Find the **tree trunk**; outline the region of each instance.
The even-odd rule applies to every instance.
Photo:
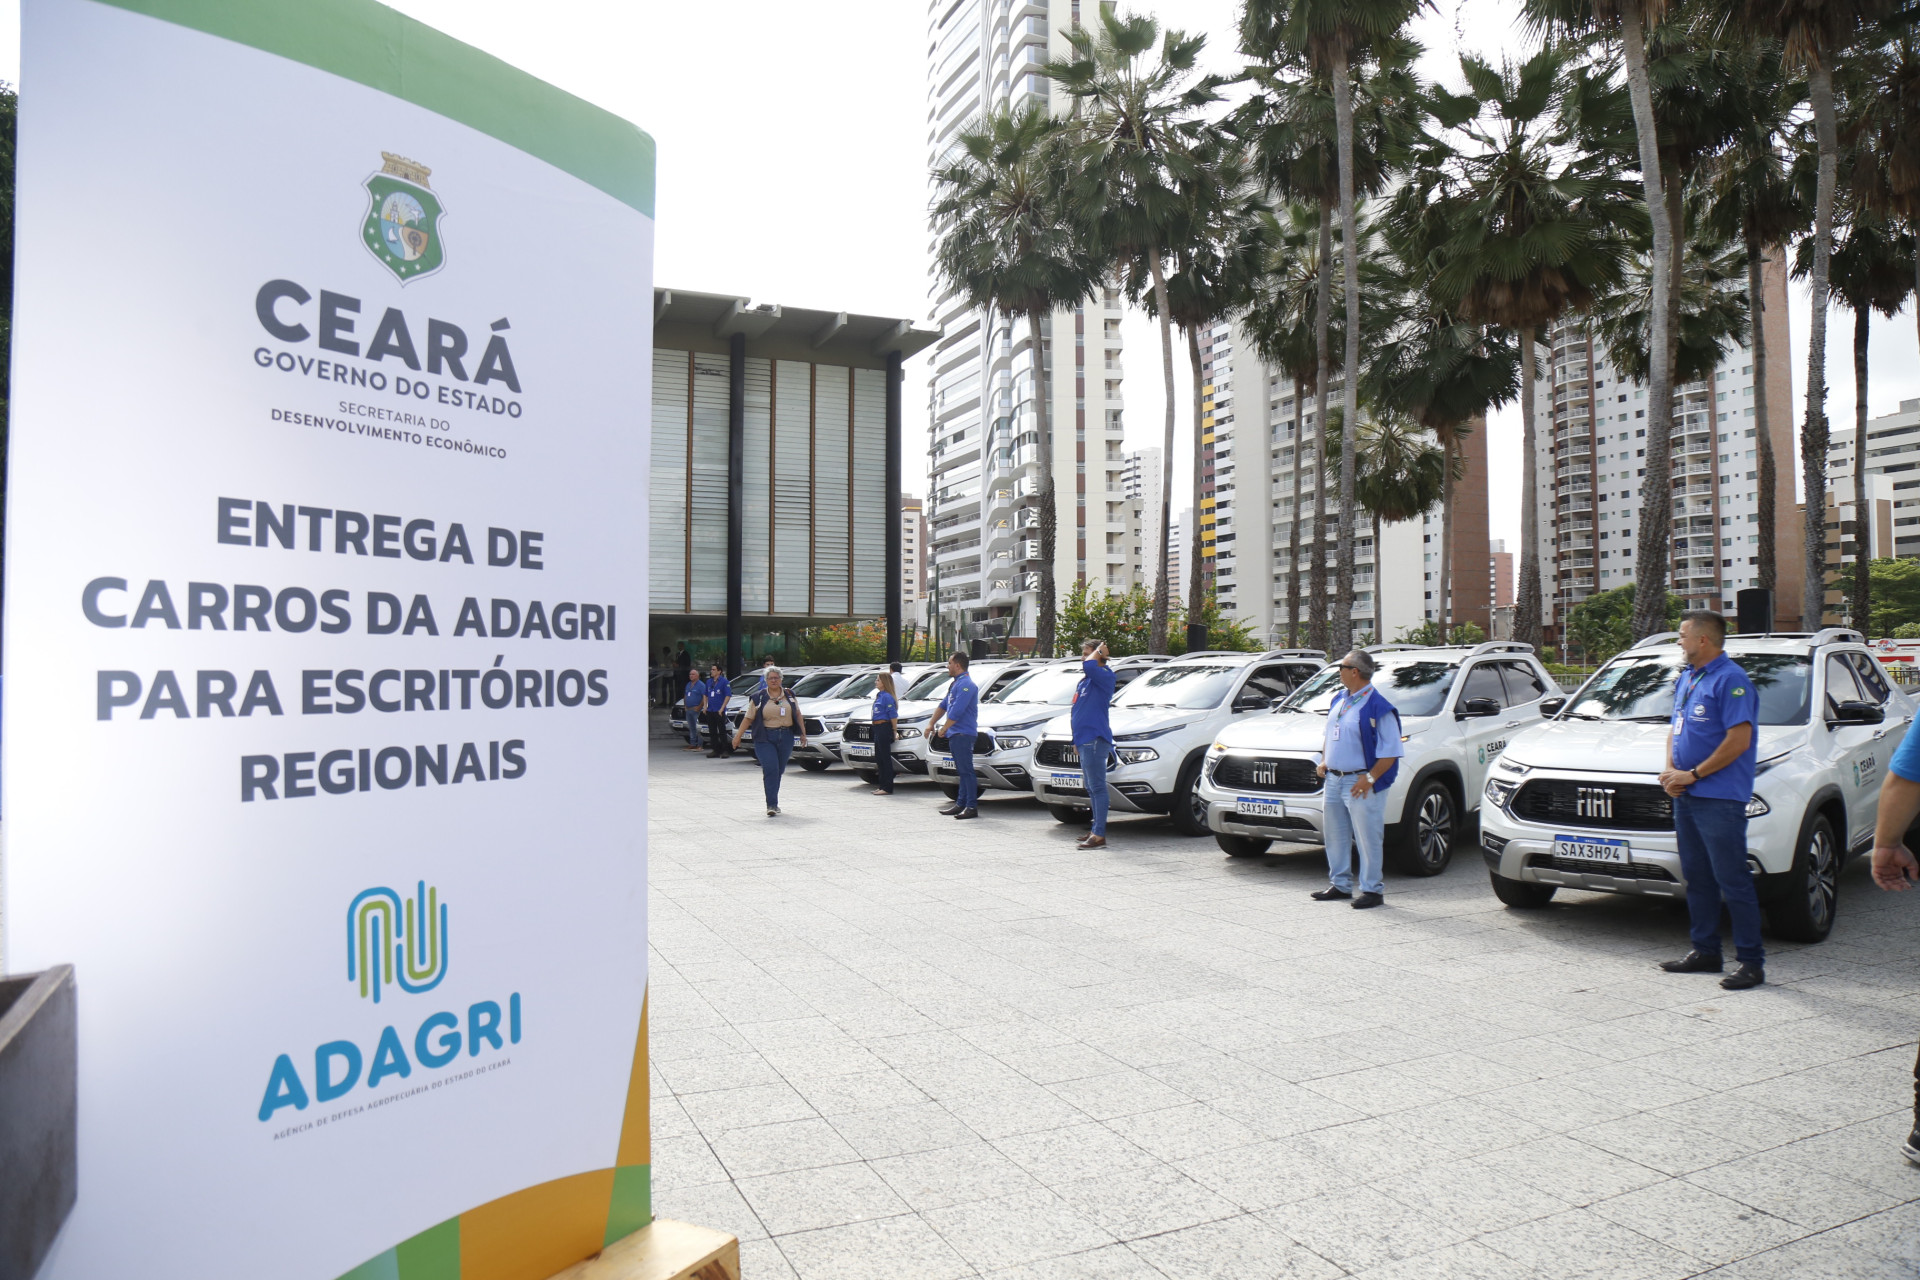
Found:
[[[1513,633],[1514,640],[1538,649],[1541,639],[1541,600],[1539,526],[1537,500],[1537,435],[1535,413],[1535,333],[1532,326],[1522,326],[1519,331],[1521,354],[1521,395],[1523,419],[1523,470],[1521,492],[1521,550]]]
[[[1309,648],[1327,651],[1329,647],[1325,561],[1326,491],[1323,443],[1326,429],[1330,375],[1330,331],[1332,250],[1331,207],[1323,199],[1320,209],[1319,246],[1315,324],[1316,356],[1316,428],[1312,453],[1315,469],[1314,519],[1309,571]],[[1296,456],[1304,445],[1297,441]]]
[[[1777,465],[1771,441],[1768,390],[1768,354],[1765,329],[1764,247],[1756,233],[1750,231],[1746,237],[1747,267],[1751,329],[1751,350],[1754,362],[1753,382],[1759,483],[1758,500],[1759,545],[1758,558],[1758,581],[1761,588],[1775,590],[1777,572],[1775,542],[1776,517],[1775,496]]]
[[[1866,634],[1871,614],[1871,537],[1874,521],[1868,498],[1866,463],[1867,455],[1869,344],[1871,308],[1863,302],[1854,312],[1853,358],[1856,389],[1853,491],[1855,548],[1852,599],[1852,626]]]
[[[1162,496],[1160,519],[1159,562],[1148,641],[1148,653],[1167,654],[1168,610],[1172,593],[1169,577],[1171,486],[1175,415],[1172,332],[1166,283],[1157,245],[1151,245],[1148,253],[1162,344],[1165,413],[1164,426]]]
[[[1037,310],[1028,312],[1029,333],[1035,376],[1035,419],[1038,441],[1040,504],[1040,575],[1036,630],[1035,655],[1041,657],[1052,657],[1054,650],[1057,616],[1055,565],[1057,518],[1048,392],[1049,384],[1040,315]]]
[[[1825,368],[1834,195],[1837,176],[1837,132],[1830,69],[1817,64],[1809,67],[1809,90],[1813,111],[1818,152],[1813,261],[1809,284],[1810,310],[1806,404],[1801,443],[1806,518],[1804,531],[1805,571],[1801,627],[1808,631],[1818,631],[1823,624],[1826,571],[1825,542],[1826,508],[1825,466],[1830,434],[1825,413]]]
[[[1440,566],[1437,578],[1438,619],[1440,643],[1447,643],[1451,633],[1451,603],[1450,599],[1454,510],[1454,469],[1458,448],[1458,442],[1450,429],[1443,441],[1442,541]],[[1379,555],[1376,543],[1376,601],[1379,597]],[[1425,590],[1424,557],[1423,553],[1422,594]]]
[[[1297,377],[1294,381],[1293,499],[1289,527],[1288,620],[1287,638],[1284,647],[1292,648],[1301,646],[1300,623],[1299,552],[1300,537],[1303,453],[1301,448],[1304,417],[1304,385]]]
[[[1358,432],[1358,383],[1360,328],[1358,270],[1359,249],[1355,221],[1355,186],[1353,174],[1354,126],[1346,49],[1336,40],[1333,51],[1332,67],[1337,134],[1340,212],[1343,242],[1343,275],[1345,336],[1342,377],[1343,427],[1340,452],[1340,483],[1336,557],[1336,592],[1330,637],[1335,649],[1344,654],[1352,645],[1356,439]]]
[[[1640,155],[1645,201],[1652,227],[1648,409],[1646,467],[1636,543],[1635,590],[1631,634],[1636,640],[1666,627],[1671,533],[1672,343],[1669,306],[1675,233],[1664,194],[1645,45],[1644,15],[1640,0],[1629,0],[1622,10],[1623,50]]]
[[[1384,629],[1384,616],[1381,603],[1382,521],[1378,511],[1373,511],[1372,518],[1373,546],[1372,551],[1372,598],[1374,602],[1373,618],[1372,643],[1386,643],[1386,638],[1382,633]]]
[[[1193,381],[1193,420],[1192,497],[1194,516],[1191,543],[1194,569],[1189,587],[1187,620],[1190,633],[1187,648],[1192,650],[1206,646],[1193,644],[1192,627],[1203,625],[1207,587],[1206,575],[1202,573],[1204,547],[1202,506],[1204,499],[1203,453],[1205,431],[1203,427],[1204,402],[1202,358],[1198,340],[1198,327],[1186,330]],[[1215,552],[1219,532],[1216,526]]]

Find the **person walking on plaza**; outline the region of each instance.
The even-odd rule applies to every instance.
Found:
[[[959,781],[959,792],[955,802],[939,810],[942,814],[961,819],[977,818],[978,784],[973,759],[977,735],[978,689],[968,673],[969,657],[956,650],[949,659],[948,669],[953,678],[925,732],[930,742],[944,717],[947,725],[947,743]]]
[[[1743,990],[1765,983],[1759,900],[1748,865],[1747,814],[1756,774],[1758,698],[1746,673],[1725,654],[1726,621],[1719,613],[1703,610],[1683,613],[1678,642],[1689,664],[1677,680],[1668,745],[1668,765],[1659,777],[1663,789],[1671,796],[1677,848],[1685,884],[1693,948],[1682,958],[1660,964],[1669,973],[1723,972],[1720,920],[1723,902],[1731,919],[1739,968],[1719,983],[1725,990]]]
[[[674,659],[674,684],[676,697],[682,697],[689,682],[693,678],[694,660],[686,645],[683,642]]]
[[[1370,654],[1354,649],[1337,664],[1342,689],[1329,708],[1319,775],[1325,779],[1323,822],[1331,885],[1310,895],[1320,901],[1350,900],[1354,909],[1378,908],[1384,901],[1384,830],[1385,794],[1397,776],[1399,760],[1404,754],[1399,711],[1370,684],[1377,667]],[[1358,896],[1354,895],[1353,851],[1358,848]]]
[[[1083,677],[1076,688],[1070,715],[1073,744],[1079,759],[1092,810],[1091,832],[1077,843],[1078,849],[1104,848],[1109,801],[1106,781],[1108,756],[1112,749],[1112,733],[1109,722],[1109,710],[1117,679],[1108,665],[1108,649],[1103,641],[1090,639],[1082,643]]]
[[[706,693],[705,684],[697,678],[697,674],[689,672],[692,678],[687,681],[684,696],[684,715],[688,744],[685,750],[696,751],[702,750],[700,729],[703,717]]]
[[[1871,872],[1875,884],[1886,891],[1905,891],[1920,880],[1920,863],[1906,843],[1907,834],[1920,816],[1920,732],[1909,731],[1892,757],[1879,795]],[[1904,1157],[1920,1166],[1920,1056],[1916,1057],[1914,1072],[1913,1127],[1901,1150]]]
[[[752,695],[732,738],[732,746],[737,750],[748,725],[755,725],[753,751],[762,769],[767,816],[780,816],[779,795],[781,779],[792,753],[797,732],[800,744],[807,743],[803,717],[797,702],[783,686],[782,675],[777,667],[769,666],[763,672],[764,687]]]
[[[706,699],[705,706],[709,732],[710,758],[731,758],[733,750],[727,735],[725,711],[732,692],[730,681],[726,677],[720,662],[712,664],[706,684]]]
[[[872,792],[877,795],[892,795],[894,790],[894,769],[891,754],[896,729],[898,710],[894,680],[891,672],[882,672],[877,677],[871,715],[871,725],[879,785]]]

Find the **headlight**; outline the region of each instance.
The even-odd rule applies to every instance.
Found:
[[[1490,777],[1486,785],[1484,794],[1487,800],[1504,811],[1517,788],[1517,784]]]
[[[828,732],[836,732],[841,731],[846,723],[846,717],[836,718],[832,718],[824,719],[823,724],[824,730]]]
[[[1532,766],[1501,756],[1495,765],[1496,769],[1518,775],[1524,775],[1532,770]]]
[[[1789,750],[1778,754],[1772,757],[1758,762],[1755,771],[1757,776],[1786,761],[1792,756],[1793,752]]]
[[[896,736],[900,739],[919,738],[923,736],[921,728],[911,727],[899,727]]]
[[[1115,743],[1142,741],[1154,739],[1188,727],[1184,722],[1149,731],[1120,735],[1114,739]]]
[[[1745,816],[1749,819],[1765,815],[1770,812],[1770,808],[1763,799],[1756,795],[1748,802],[1745,809]]]
[[[1156,749],[1145,747],[1120,747],[1115,749],[1115,753],[1123,765],[1141,763],[1159,759]]]
[[[1002,749],[1025,748],[1031,746],[1031,741],[1028,737],[1017,735],[996,736],[996,749]]]

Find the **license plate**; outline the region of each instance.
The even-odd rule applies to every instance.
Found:
[[[1630,844],[1624,840],[1574,837],[1555,835],[1553,845],[1553,856],[1587,862],[1631,865]]]
[[[940,765],[951,767],[953,762],[951,754],[936,754],[934,758]]]
[[[1050,774],[1049,783],[1050,788],[1057,791],[1074,792],[1084,794],[1086,790],[1083,775],[1076,773],[1056,773]]]
[[[873,747],[853,746],[847,746],[845,750],[848,757],[865,759],[873,757],[874,751]]]
[[[1281,818],[1286,817],[1284,802],[1266,799],[1242,796],[1236,798],[1236,813],[1242,815]]]

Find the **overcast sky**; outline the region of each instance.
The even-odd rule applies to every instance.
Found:
[[[760,301],[925,320],[928,305],[926,11],[916,0],[834,0],[827,5],[747,0],[721,6],[620,0],[399,0],[395,7],[641,125],[659,142],[656,279],[662,286],[746,295]],[[1440,0],[1415,31],[1428,50],[1423,73],[1456,81],[1458,49],[1493,57],[1525,51],[1512,0]],[[1132,314],[1125,323],[1128,448],[1159,444],[1162,390],[1157,336],[1152,322]],[[1911,301],[1898,320],[1874,322],[1870,408],[1877,416],[1920,394],[1920,352]],[[1519,413],[1509,407],[1491,423],[1492,533],[1518,550]],[[1189,29],[1208,32],[1211,69],[1234,70],[1231,35],[1239,0],[1181,0],[1159,7]],[[1851,315],[1836,312],[1829,329],[1829,413],[1838,430],[1852,423]],[[917,361],[907,386],[907,488],[924,491],[925,365]],[[18,0],[0,0],[0,78],[18,79]],[[1797,415],[1804,383],[1808,302],[1797,285],[1792,317]],[[1184,354],[1175,349],[1181,437],[1190,418]]]

